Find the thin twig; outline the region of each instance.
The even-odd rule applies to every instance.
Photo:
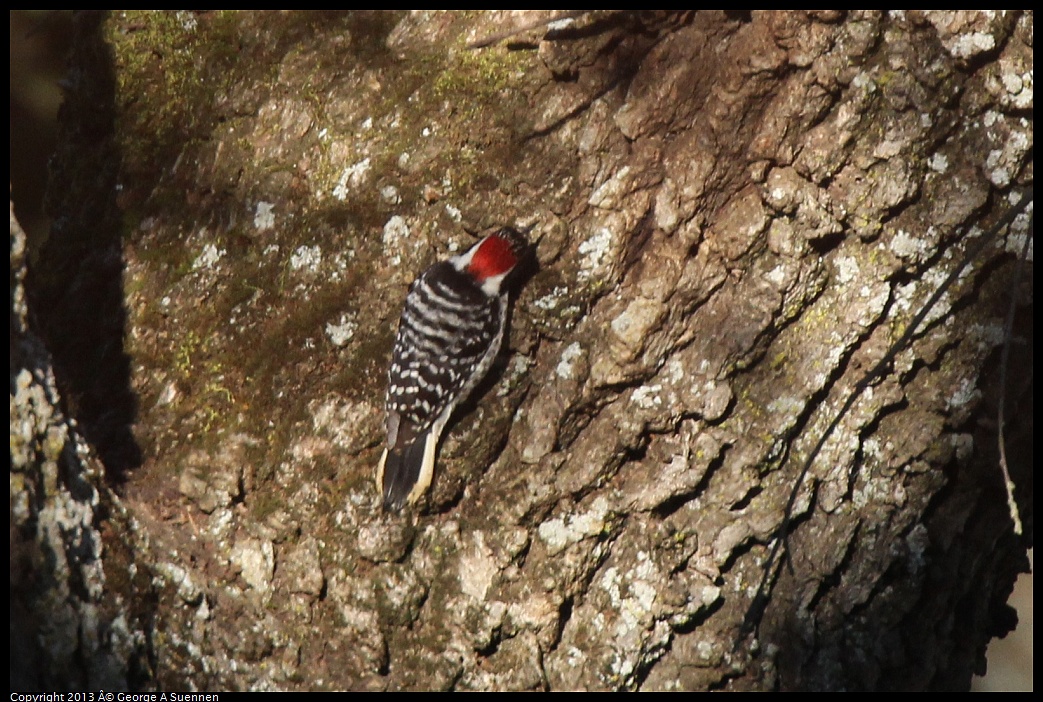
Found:
[[[1016,283],[1021,280],[1021,272],[1028,255],[1028,249],[1032,239],[1031,217],[1030,224],[1027,231],[1021,253],[1016,262],[1013,278],[1015,282],[1011,292],[1011,300],[1005,321],[1004,342],[1001,353],[1000,372],[1000,391],[998,405],[997,433],[1000,465],[1002,471],[1010,516],[1014,526],[1014,533],[1019,536],[1024,532],[1018,507],[1014,495],[1014,484],[1010,476],[1005,447],[1004,431],[1007,373],[1017,296]]]
[[[530,30],[549,25],[561,20],[574,18],[591,11],[587,10],[574,10],[565,12],[556,16],[535,21],[514,29],[491,35],[478,39],[467,44],[467,48],[472,49],[484,48],[509,38],[523,33]]]

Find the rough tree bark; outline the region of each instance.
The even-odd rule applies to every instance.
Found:
[[[50,195],[54,234],[29,252],[29,324],[20,302],[22,254],[12,256],[12,612],[25,659],[11,685],[165,689],[963,689],[982,665],[985,643],[1011,626],[1004,604],[1031,540],[1031,282],[1011,279],[1030,219],[992,231],[1032,179],[1032,14],[1023,12],[589,13],[474,49],[467,44],[550,15],[512,13],[290,13],[120,13],[81,16]],[[447,431],[428,504],[402,516],[381,515],[371,478],[380,446],[385,366],[406,285],[426,265],[502,222],[531,227],[540,266],[517,295],[503,362]],[[857,383],[884,355],[963,257],[983,236],[989,239],[896,358],[841,419],[799,489],[783,562],[754,635],[739,634],[802,464]],[[1007,395],[1007,446],[1028,537],[1013,535],[994,448],[1002,321],[1013,298],[1019,313]],[[48,351],[75,425],[41,407],[58,407]],[[89,458],[80,430],[105,466]]]

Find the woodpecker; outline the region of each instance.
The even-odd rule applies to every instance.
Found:
[[[511,228],[504,228],[484,238],[466,252],[432,265],[411,284],[402,312],[389,370],[386,403],[386,443],[378,466],[376,480],[386,511],[399,511],[406,503],[413,504],[428,489],[432,481],[436,449],[444,427],[458,404],[465,399],[490,369],[500,349],[508,304],[508,292],[504,282],[521,261],[529,246],[522,234]]]

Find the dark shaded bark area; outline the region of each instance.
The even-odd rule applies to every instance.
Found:
[[[73,413],[106,471],[72,449],[56,483],[47,429],[28,397],[38,384],[56,402],[57,389],[12,354],[12,528],[15,553],[70,552],[70,539],[91,543],[88,586],[34,589],[54,559],[25,556],[11,572],[29,638],[94,616],[90,636],[37,638],[31,688],[105,679],[108,687],[188,689],[966,689],[990,639],[1010,628],[1005,602],[1032,538],[1031,280],[1012,277],[1031,218],[996,227],[1032,183],[1032,13],[591,12],[470,50],[467,43],[532,22],[536,13],[116,13],[83,18],[51,195],[55,233],[30,263],[29,308]],[[372,475],[380,450],[385,369],[405,287],[420,270],[500,223],[530,228],[540,266],[516,298],[500,367],[450,423],[427,504],[400,517],[381,514]],[[743,639],[741,628],[804,463],[859,383],[911,327],[911,342],[859,396],[815,455],[794,505],[785,552],[757,630]],[[1028,536],[1013,535],[995,449],[1003,320],[1011,303],[1018,309],[1007,396],[1007,451]],[[55,529],[46,505],[76,493],[81,535]],[[917,325],[915,316],[974,250],[981,249]],[[20,286],[21,257],[12,255],[12,303]],[[26,329],[12,311],[12,346]]]

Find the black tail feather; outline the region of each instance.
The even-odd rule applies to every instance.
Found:
[[[388,452],[383,473],[383,506],[386,511],[398,512],[404,506],[421,476],[425,451],[426,435],[420,435],[411,444],[396,447]]]

